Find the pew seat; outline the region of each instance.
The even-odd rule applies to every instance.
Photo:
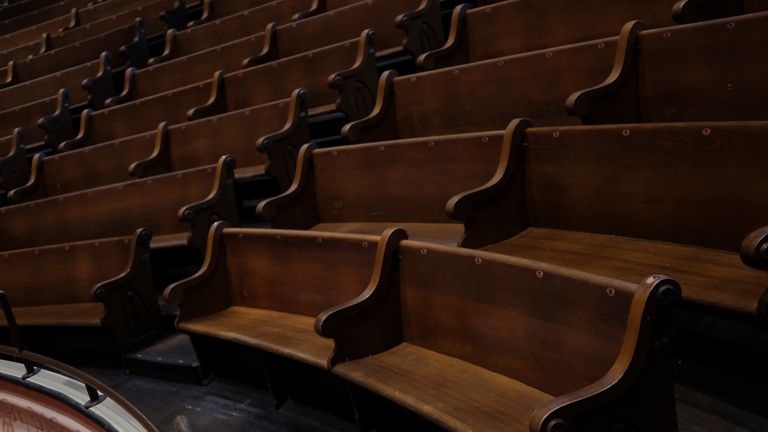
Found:
[[[316,334],[313,328],[315,317],[278,311],[236,306],[232,306],[215,314],[186,321],[180,323],[178,328],[183,331],[208,336],[267,351],[321,368],[325,368],[333,349],[333,342]]]
[[[334,369],[335,373],[351,382],[360,384],[389,399],[394,399],[410,410],[432,418],[440,417],[440,424],[451,430],[497,430],[529,432],[528,420],[531,412],[552,400],[553,396],[520,382],[462,360],[445,355],[408,343],[402,343],[394,348],[361,361],[354,361],[337,365]],[[466,419],[474,420],[470,425]]]
[[[674,243],[619,236],[534,227],[531,227],[514,237],[486,248],[486,250],[507,255],[519,256],[569,267],[628,281],[636,280],[651,271],[673,275],[685,288],[685,299],[701,304],[753,315],[758,308],[761,296],[768,288],[768,281],[764,272],[743,265],[738,253]]]
[[[409,234],[410,238],[435,243],[454,246],[460,243],[461,238],[464,234],[464,226],[460,223],[432,223],[410,222],[342,222],[336,223],[330,222],[328,223],[320,223],[312,227],[311,230],[315,231],[345,233],[355,233],[371,235],[377,235],[389,228],[395,226],[404,228]]]
[[[22,326],[65,326],[88,327],[100,327],[105,312],[104,305],[97,303],[75,303],[73,304],[49,305],[24,307],[14,308],[14,312],[17,323]],[[5,320],[0,320],[0,325],[6,325]]]

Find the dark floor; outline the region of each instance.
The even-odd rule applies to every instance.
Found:
[[[217,379],[207,386],[184,384],[125,374],[122,370],[115,368],[100,368],[90,367],[85,370],[112,387],[140,409],[163,431],[172,431],[172,420],[177,415],[186,415],[196,432],[253,431],[354,431],[354,425],[321,412],[290,401],[278,411],[274,410],[271,397],[267,392],[223,379]],[[680,432],[712,432],[716,431],[753,432],[768,432],[768,419],[764,419],[683,386],[676,386]]]

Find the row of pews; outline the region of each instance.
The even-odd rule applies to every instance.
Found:
[[[0,10],[0,62],[6,63],[0,88],[0,183],[8,204],[0,208],[0,276],[21,330],[100,328],[123,355],[164,335],[164,307],[177,306],[176,329],[189,335],[205,370],[221,362],[221,342],[247,347],[329,374],[349,384],[359,427],[373,428],[382,421],[372,393],[449,430],[677,431],[672,343],[678,301],[748,322],[764,323],[768,312],[768,213],[761,184],[768,64],[762,56],[768,31],[768,6],[761,1],[655,0],[508,0],[448,7],[437,0],[102,0],[18,0]],[[195,273],[167,285],[158,282],[158,254],[174,254],[185,247],[201,259]],[[284,401],[299,385],[264,363],[273,396]],[[263,196],[254,208],[244,204],[244,188]],[[253,217],[271,228],[250,228]],[[340,124],[330,135],[321,125]]]

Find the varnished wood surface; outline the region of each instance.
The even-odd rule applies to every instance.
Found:
[[[353,233],[372,235],[379,234],[388,228],[395,227],[403,227],[408,231],[410,238],[447,245],[454,246],[458,243],[464,233],[464,229],[463,225],[456,223],[435,223],[401,222],[394,220],[386,222],[360,222],[356,221],[340,222],[324,222],[314,225],[311,230],[320,232]]]
[[[333,372],[393,400],[448,429],[457,431],[490,430],[528,431],[528,420],[533,410],[553,397],[524,384],[466,362],[407,343],[403,343],[392,350],[367,358],[337,365]],[[495,403],[487,403],[490,399]]]
[[[102,325],[102,319],[104,315],[104,304],[92,302],[90,303],[47,305],[39,306],[15,307],[13,310],[18,324],[22,326],[50,326],[97,327]],[[0,325],[5,325],[5,320],[0,318]]]
[[[37,127],[37,121],[42,117],[54,113],[57,106],[58,99],[54,94],[50,97],[11,108],[0,113],[0,135],[5,136],[10,135],[15,128],[20,127],[24,130],[25,141],[28,143],[35,143],[43,141],[46,133],[41,129]]]
[[[629,281],[637,280],[647,273],[660,273],[674,275],[684,288],[683,295],[690,301],[752,315],[756,313],[760,297],[768,288],[768,284],[764,272],[748,268],[742,264],[737,253],[670,243],[616,236],[541,228],[530,228],[516,237],[484,249],[489,251],[577,268],[581,270]]]
[[[291,358],[317,367],[324,368],[333,348],[333,342],[317,335],[314,331],[314,317],[248,307],[232,306],[223,311],[212,315],[179,323],[179,329],[188,332],[201,334],[241,344],[274,353],[281,356]]]

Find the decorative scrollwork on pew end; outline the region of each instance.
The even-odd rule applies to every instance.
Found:
[[[396,26],[405,31],[406,35],[402,45],[404,49],[417,58],[422,54],[442,47],[445,43],[445,39],[443,30],[439,0],[423,0],[419,7],[415,10],[401,14],[396,19]]]

